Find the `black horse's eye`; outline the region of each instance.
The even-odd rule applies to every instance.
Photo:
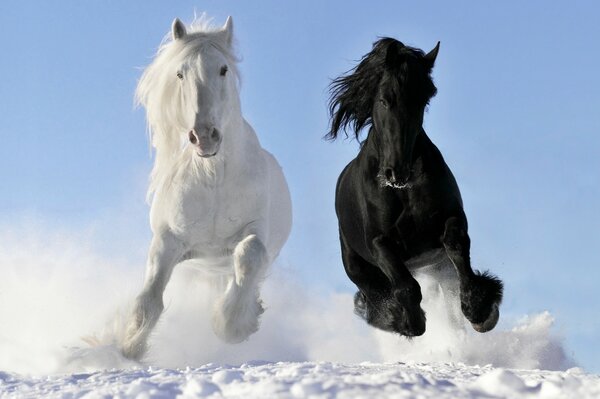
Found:
[[[182,72],[177,72],[177,75],[178,79],[182,80],[183,79],[183,75]]]
[[[378,100],[382,107],[383,106],[386,110],[388,107],[388,103],[385,99],[381,98]]]
[[[227,65],[223,65],[220,70],[220,76],[225,76],[228,71],[228,69]]]

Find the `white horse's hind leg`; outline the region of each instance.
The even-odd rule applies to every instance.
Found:
[[[143,289],[136,299],[133,310],[129,318],[121,345],[121,351],[125,357],[133,359],[140,359],[145,353],[147,349],[147,340],[150,333],[156,324],[164,308],[163,299],[163,293],[172,273],[174,267],[183,254],[183,246],[179,241],[167,234],[154,237],[150,249],[147,264],[146,274]]]
[[[224,296],[216,302],[212,319],[214,333],[227,343],[238,343],[243,341],[259,329],[259,316],[264,312],[259,295],[259,285],[269,264],[267,252],[263,243],[256,235],[250,234],[236,246],[233,254],[234,270],[234,276],[229,282]]]

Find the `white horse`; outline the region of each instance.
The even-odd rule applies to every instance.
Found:
[[[227,276],[226,285],[214,283],[220,290],[213,309],[212,324],[215,334],[227,343],[239,343],[258,330],[260,316],[263,312],[258,288],[268,268],[278,255],[291,230],[291,202],[287,184],[279,164],[271,154],[262,148],[254,131],[242,116],[238,87],[237,59],[233,51],[233,24],[230,16],[222,28],[214,28],[202,17],[187,28],[178,18],[173,22],[170,37],[163,41],[155,58],[143,73],[138,85],[136,95],[138,102],[145,107],[153,147],[156,151],[149,192],[152,202],[150,216],[153,237],[149,251],[143,288],[136,300],[121,343],[121,351],[128,358],[139,359],[145,354],[149,335],[164,309],[162,296],[175,266],[184,261],[192,262],[209,272]]]

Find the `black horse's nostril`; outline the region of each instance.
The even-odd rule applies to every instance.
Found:
[[[189,133],[189,141],[194,145],[198,143],[198,139],[193,129]]]
[[[391,168],[385,168],[384,170],[384,174],[387,180],[392,183],[395,182],[395,174],[393,169]]]

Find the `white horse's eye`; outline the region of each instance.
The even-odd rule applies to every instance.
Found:
[[[183,78],[183,74],[181,72],[177,72],[177,75],[178,79],[182,80]]]
[[[227,65],[223,65],[220,70],[220,76],[225,76],[228,71],[228,69]]]

